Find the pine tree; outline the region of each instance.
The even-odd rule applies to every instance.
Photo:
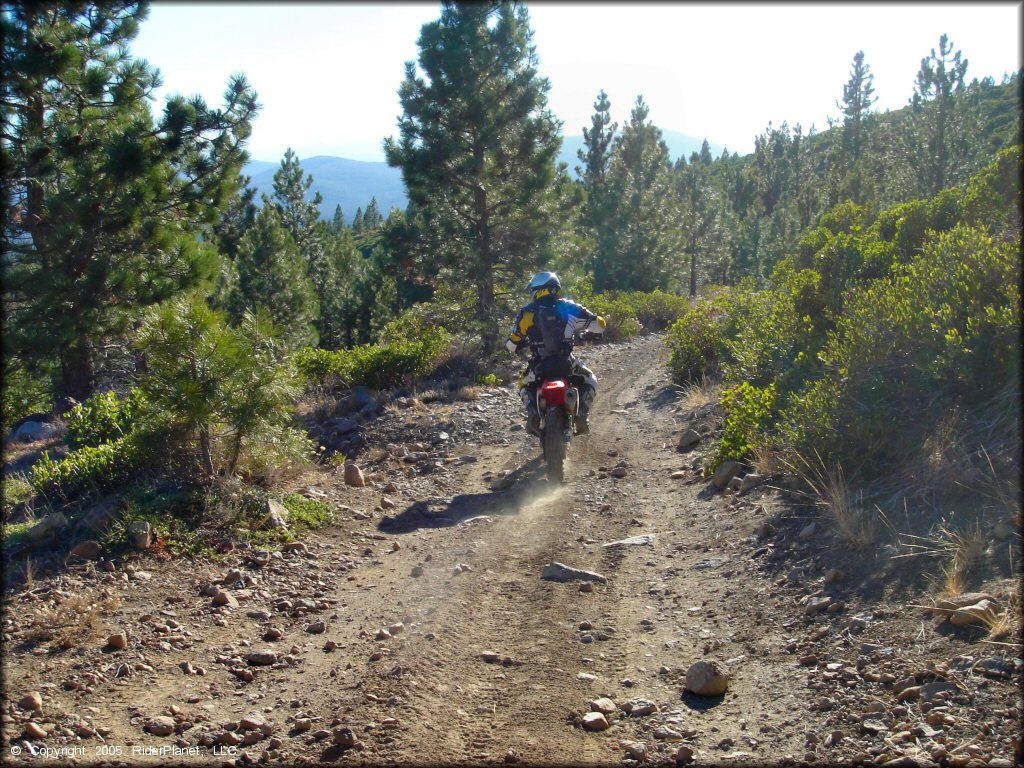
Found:
[[[556,216],[551,191],[555,177],[560,125],[546,105],[549,81],[539,76],[526,7],[517,3],[460,4],[445,1],[439,20],[423,26],[419,40],[419,65],[426,77],[418,76],[415,63],[409,61],[399,93],[403,111],[399,121],[400,138],[384,141],[388,164],[401,168],[410,199],[422,214],[423,234],[440,258],[476,289],[475,315],[484,347],[495,348],[499,337],[497,296],[500,285],[514,285],[521,291],[523,276],[547,260]]]
[[[323,197],[318,191],[310,198],[309,192],[314,180],[312,176],[304,173],[300,161],[291,148],[288,148],[273,178],[273,194],[268,201],[275,206],[281,215],[282,224],[288,229],[299,248],[308,256],[316,235],[316,226],[320,219],[320,206]]]
[[[334,234],[339,234],[346,229],[346,226],[343,212],[341,206],[337,205],[332,219],[330,223],[330,231]]]
[[[968,61],[962,58],[960,51],[953,52],[953,46],[944,33],[940,38],[938,53],[933,48],[929,57],[922,59],[910,105],[911,129],[915,135],[918,161],[920,193],[929,196],[935,195],[951,183],[964,158],[962,152],[956,153],[953,149],[962,150],[965,143],[962,120],[954,100],[964,94],[964,82]]]
[[[842,111],[843,118],[842,143],[847,159],[847,166],[855,166],[861,158],[865,141],[864,132],[872,105],[877,101],[873,84],[874,76],[870,70],[870,66],[864,62],[864,51],[858,51],[854,57],[850,78],[843,89],[843,101],[837,104]]]
[[[715,188],[710,169],[710,151],[706,155],[694,153],[688,166],[681,158],[673,172],[675,189],[680,202],[678,223],[682,252],[689,260],[689,294],[691,298],[697,296],[698,278],[698,268],[718,262],[727,250],[728,242],[723,228],[724,206],[721,195]],[[703,149],[708,149],[707,141]]]
[[[247,311],[256,312],[264,308],[280,330],[289,347],[293,349],[318,342],[314,325],[319,314],[316,292],[308,273],[308,263],[286,227],[278,210],[273,206],[265,206],[258,215],[254,226],[242,239],[237,260],[238,274],[237,289],[230,306],[233,317],[239,322]]]
[[[5,261],[4,265],[5,333],[16,356],[41,362],[59,360],[57,394],[85,400],[95,388],[95,352],[102,339],[122,333],[137,321],[144,307],[161,301],[216,274],[216,252],[198,245],[196,231],[212,225],[231,194],[246,155],[242,149],[257,109],[256,96],[241,75],[230,79],[223,109],[210,109],[200,98],[171,97],[158,121],[152,116],[148,99],[161,82],[158,73],[145,62],[133,60],[127,48],[148,12],[146,3],[96,1],[79,3],[19,2],[5,4],[2,20],[3,52],[2,67]]]
[[[642,97],[638,96],[629,121],[615,142],[614,156],[609,169],[609,214],[615,239],[599,249],[594,268],[594,290],[630,290],[651,291],[657,288],[668,288],[677,266],[672,259],[676,244],[671,226],[675,215],[675,201],[671,186],[669,152],[660,130],[648,120],[649,110]]]
[[[605,92],[601,90],[594,105],[591,128],[583,128],[584,148],[577,151],[577,156],[584,166],[575,168],[586,194],[586,202],[582,209],[582,228],[592,243],[591,270],[597,262],[606,261],[610,258],[609,251],[616,247],[617,241],[611,229],[614,225],[608,214],[608,172],[612,157],[612,147],[618,125],[610,120],[610,102]]]

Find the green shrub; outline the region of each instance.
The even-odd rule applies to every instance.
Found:
[[[299,351],[293,359],[297,369],[306,382],[329,387],[339,386],[346,388],[361,386],[376,390],[386,389],[398,386],[415,377],[422,376],[429,372],[446,346],[447,335],[439,329],[434,329],[415,341],[397,341],[384,345],[377,344],[356,346],[350,349],[333,351],[307,348]]]
[[[849,468],[856,464],[879,471],[906,457],[942,415],[958,405],[978,406],[996,395],[1010,378],[1018,375],[1020,360],[1021,269],[1018,243],[997,242],[985,231],[961,226],[947,233],[933,233],[910,264],[895,266],[893,274],[848,293],[845,311],[819,353],[826,376],[792,398],[784,411],[785,430],[797,452],[822,451]]]
[[[126,480],[138,467],[142,460],[143,452],[135,434],[94,446],[84,446],[70,453],[62,459],[56,460],[47,455],[33,466],[30,475],[30,482],[35,490],[48,496],[53,495],[66,500],[93,490],[106,490]]]
[[[651,292],[609,292],[587,297],[585,305],[594,312],[609,319],[605,335],[608,340],[616,340],[632,338],[643,330],[655,331],[666,329],[687,312],[691,305],[688,297],[678,296],[657,289]]]
[[[300,534],[305,531],[317,529],[330,522],[334,516],[334,510],[330,505],[324,502],[307,498],[299,494],[293,493],[283,497],[282,504],[289,510],[288,524],[294,534]]]
[[[1013,233],[1020,231],[1024,204],[1021,193],[1021,180],[1024,175],[1024,146],[1019,145],[1001,151],[993,162],[974,177],[969,184],[963,200],[964,221],[975,226],[983,226],[995,232],[1007,231]]]
[[[757,388],[746,382],[724,389],[721,402],[725,415],[723,435],[718,452],[711,466],[712,472],[723,462],[730,459],[742,461],[750,457],[754,450],[763,440],[763,435],[774,422],[777,391],[774,384],[764,388]]]
[[[138,389],[132,389],[122,401],[114,391],[95,394],[87,400],[71,409],[67,415],[67,433],[66,437],[69,447],[76,448],[88,446],[97,446],[125,436],[131,432],[135,425],[138,416],[141,394]]]
[[[726,351],[725,340],[723,336],[724,312],[720,302],[703,298],[688,312],[670,328],[665,341],[671,351],[669,365],[673,381],[680,385],[699,380],[703,377],[715,373]]]
[[[30,414],[49,412],[53,403],[52,376],[48,371],[31,372],[13,355],[4,355],[3,368],[2,392],[0,420],[0,428],[5,436],[14,423]]]

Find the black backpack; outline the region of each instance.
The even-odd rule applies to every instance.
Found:
[[[542,358],[565,355],[567,346],[564,338],[565,320],[558,312],[555,304],[542,304],[537,306],[535,314],[535,321],[541,336],[541,343],[535,347]]]

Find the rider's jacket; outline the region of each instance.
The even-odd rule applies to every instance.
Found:
[[[581,305],[566,299],[546,296],[529,303],[521,309],[506,343],[506,348],[511,352],[515,352],[525,343],[529,343],[532,349],[541,356],[571,353],[574,334],[584,330],[599,334],[603,333],[606,325],[605,320]]]

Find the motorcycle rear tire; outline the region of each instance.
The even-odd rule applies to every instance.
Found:
[[[565,447],[563,435],[563,414],[561,408],[551,407],[545,414],[545,423],[543,437],[544,442],[543,449],[547,472],[548,481],[561,483],[564,479],[564,469]]]

